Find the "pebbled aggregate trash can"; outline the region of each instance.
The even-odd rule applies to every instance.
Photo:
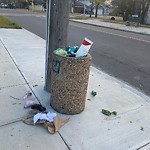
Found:
[[[51,96],[50,105],[58,112],[65,114],[71,114],[69,115],[81,113],[84,110],[85,106],[86,97],[88,84],[89,74],[92,57],[89,53],[87,56],[78,58],[74,57],[68,57],[56,54],[54,50],[53,57],[51,80]]]

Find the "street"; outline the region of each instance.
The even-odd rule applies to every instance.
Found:
[[[72,46],[76,45],[80,46],[80,45],[85,36],[94,42],[93,46],[90,51],[93,58],[92,64],[99,69],[135,87],[150,96],[150,36],[127,32],[110,29],[99,27],[72,22],[70,20],[69,24],[68,35],[68,45]],[[0,15],[4,15],[8,18],[14,21],[20,25],[24,28],[30,31],[44,39],[46,34],[46,15],[43,13],[33,13],[28,11],[22,10],[14,10],[0,9]]]

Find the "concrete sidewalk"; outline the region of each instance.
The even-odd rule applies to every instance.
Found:
[[[150,35],[150,28],[143,27],[127,26],[124,24],[119,24],[115,23],[105,22],[99,19],[70,19],[70,21],[79,22],[81,23],[88,24],[96,26],[108,28],[113,29],[119,30],[123,31],[136,33],[141,34]]]
[[[150,97],[146,96],[142,93],[118,80],[91,66],[89,84],[87,95],[87,99],[85,109],[81,114],[69,116],[72,120],[64,126],[58,133],[51,135],[44,128],[36,126],[30,126],[23,124],[21,120],[30,109],[23,109],[24,103],[21,98],[27,90],[30,90],[33,94],[37,101],[47,108],[48,111],[55,112],[49,105],[50,101],[50,94],[44,91],[45,55],[45,40],[23,29],[16,30],[12,29],[0,29],[0,66],[1,70],[0,75],[0,144],[0,150],[42,150],[50,149],[55,150],[65,150],[69,149],[74,150],[125,150],[129,149],[133,150],[140,149],[145,149],[150,147],[150,118],[149,120],[150,115],[149,111],[150,107]],[[101,109],[107,109],[111,111],[117,111],[118,115],[116,116],[107,117],[101,113]],[[97,96],[93,98],[90,94],[92,90],[97,91]],[[68,117],[67,115],[57,114],[63,117]]]

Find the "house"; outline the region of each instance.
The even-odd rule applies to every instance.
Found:
[[[105,4],[101,4],[103,5],[99,5],[97,14],[100,15],[109,15],[111,11],[110,6]],[[95,5],[93,11],[95,15],[96,12],[96,7]]]
[[[76,1],[78,2],[74,2],[73,11],[75,13],[81,13],[81,12],[84,8],[84,7],[83,3]]]
[[[74,8],[73,12],[76,13],[83,13],[84,9],[84,6],[86,11],[90,11],[91,9],[91,5],[93,4],[88,1],[77,1],[75,2],[74,3],[73,10]]]
[[[77,1],[74,3],[74,7],[72,8],[74,8],[73,12],[76,13],[83,13],[84,11],[84,6],[85,8],[85,13],[87,14],[91,11],[91,7],[92,3],[89,1]],[[98,11],[98,15],[109,15],[111,11],[111,7],[110,4],[103,4],[99,5]],[[93,8],[93,12],[95,15],[96,10],[96,6],[94,6]]]

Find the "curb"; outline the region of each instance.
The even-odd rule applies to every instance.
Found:
[[[115,28],[111,27],[103,26],[95,24],[88,23],[82,22],[77,21],[69,19],[69,21],[76,22],[80,23],[94,26],[99,27],[110,29],[112,29],[126,32],[130,32],[138,34],[150,36],[150,34],[137,32],[135,31],[130,31],[122,29]]]

